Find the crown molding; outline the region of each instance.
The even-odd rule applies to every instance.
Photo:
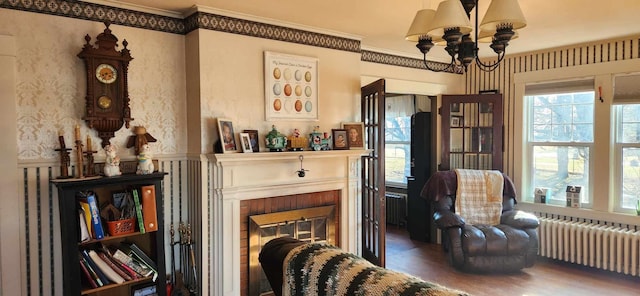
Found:
[[[97,4],[111,7],[125,9],[142,12],[169,17],[176,18],[184,19],[185,17],[182,13],[174,11],[159,9],[151,7],[126,3],[120,1],[114,0],[82,0],[79,2],[84,2]]]

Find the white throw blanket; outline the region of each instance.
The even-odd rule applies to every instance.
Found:
[[[493,170],[476,170],[456,169],[457,181],[456,200],[455,205],[456,213],[465,219],[466,223],[471,224],[477,224],[496,225],[500,224],[500,218],[502,210],[503,176],[499,171]]]

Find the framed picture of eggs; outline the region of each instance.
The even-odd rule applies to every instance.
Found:
[[[306,120],[313,121],[318,120],[318,58],[300,56],[266,51],[264,52],[265,88],[265,118],[267,121],[272,120]]]

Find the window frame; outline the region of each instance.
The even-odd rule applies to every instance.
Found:
[[[566,142],[554,141],[546,142],[533,140],[532,127],[533,119],[533,97],[540,94],[531,94],[529,95],[525,92],[523,96],[523,105],[525,117],[523,121],[523,141],[526,148],[526,160],[523,164],[528,172],[526,183],[529,187],[527,191],[532,193],[527,195],[526,201],[534,202],[533,194],[535,187],[533,178],[535,174],[534,165],[534,148],[541,146],[570,147],[586,147],[589,151],[589,157],[588,161],[589,171],[587,171],[588,177],[586,194],[581,197],[581,208],[593,208],[594,199],[593,198],[594,186],[593,182],[594,152],[596,144],[595,131],[596,127],[595,108],[595,102],[593,105],[593,117],[591,121],[593,125],[593,141],[589,142]],[[573,93],[588,92],[592,92],[595,100],[595,89],[573,89],[567,90],[558,89],[556,92],[547,93],[557,95]],[[566,200],[554,199],[547,198],[546,204],[558,206],[566,206]],[[554,85],[559,82],[553,82],[548,85]]]
[[[614,101],[615,76],[639,73],[640,59],[622,60],[583,64],[570,67],[564,67],[514,73],[511,80],[513,96],[508,99],[512,107],[507,108],[507,112],[514,112],[511,121],[507,124],[509,139],[506,146],[514,153],[507,156],[507,164],[505,170],[512,178],[517,191],[520,209],[543,213],[609,221],[614,221],[618,223],[637,224],[637,215],[615,212],[613,208],[615,180],[617,172],[612,167],[613,156],[612,121],[613,112],[611,107]],[[598,185],[593,190],[593,208],[589,210],[564,207],[535,203],[532,189],[528,181],[529,174],[528,167],[524,164],[528,153],[525,141],[524,121],[527,115],[524,101],[525,87],[531,84],[563,81],[593,78],[597,90],[594,139],[604,139],[608,140],[595,143],[592,159],[597,170],[592,170],[592,180],[598,180]]]
[[[623,172],[624,168],[623,159],[623,149],[628,148],[635,148],[640,149],[640,141],[636,143],[624,143],[618,141],[622,126],[621,118],[620,114],[621,110],[621,106],[628,105],[640,104],[640,97],[637,102],[626,102],[616,105],[612,105],[612,121],[613,125],[612,134],[613,157],[614,161],[613,164],[615,180],[613,183],[613,211],[619,213],[636,214],[636,209],[631,209],[623,208],[623,197],[624,185]]]

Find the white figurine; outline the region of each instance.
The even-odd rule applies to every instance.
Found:
[[[149,174],[153,173],[155,168],[152,159],[152,155],[150,151],[150,148],[148,144],[145,144],[141,146],[140,152],[137,157],[138,161],[138,164],[136,174]]]
[[[108,145],[104,147],[104,149],[106,155],[106,159],[104,167],[104,175],[109,177],[112,176],[116,176],[121,175],[120,167],[119,166],[120,162],[120,158],[116,155],[117,153],[117,147],[112,145]]]

